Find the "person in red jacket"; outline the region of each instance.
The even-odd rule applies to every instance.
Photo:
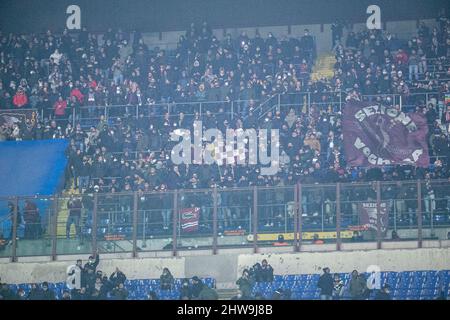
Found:
[[[70,97],[75,96],[79,103],[82,104],[83,102],[84,96],[78,87],[74,87],[71,91],[70,93]]]
[[[60,122],[67,119],[66,115],[67,101],[62,98],[62,96],[59,96],[58,100],[54,103],[54,114],[57,121]]]
[[[19,87],[18,91],[16,93],[13,98],[13,103],[15,107],[20,108],[21,108],[28,104],[28,97],[27,97],[25,92],[24,92],[23,88]]]
[[[408,62],[408,56],[406,52],[403,50],[401,49],[400,48],[395,56],[395,58],[397,62],[397,65],[400,61],[400,63],[405,64]]]

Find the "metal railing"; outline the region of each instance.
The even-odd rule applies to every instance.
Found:
[[[139,105],[116,105],[94,106],[84,106],[71,110],[70,114],[55,120],[69,122],[74,126],[79,122],[83,127],[96,126],[102,118],[108,123],[115,123],[118,119],[129,118],[136,120],[141,118],[146,119],[163,119],[167,112],[169,119],[176,120],[179,116],[179,112],[183,112],[186,118],[192,118],[197,114],[201,117],[207,110],[214,115],[224,115],[232,120],[236,117],[248,118],[249,105],[253,104],[253,112],[260,120],[269,112],[284,110],[288,107],[300,108],[305,107],[307,114],[313,106],[325,109],[331,107],[336,112],[341,111],[346,102],[347,93],[343,91],[334,91],[316,92],[307,91],[303,92],[292,92],[275,94],[268,97],[264,101],[254,100],[212,101],[159,103],[150,105],[145,104]],[[375,102],[378,100],[387,105],[399,105],[404,111],[411,111],[417,105],[421,103],[428,105],[433,98],[438,103],[443,100],[443,93],[437,92],[413,92],[408,95],[396,94],[397,93],[387,94],[362,95],[362,100]],[[40,109],[40,118],[54,118],[53,109],[47,110]],[[323,96],[328,97],[326,101],[320,100]],[[219,112],[221,107],[224,112]]]
[[[222,248],[236,248],[253,247],[256,253],[260,247],[274,244],[281,233],[294,251],[300,251],[303,243],[307,243],[316,237],[328,243],[335,244],[338,251],[346,242],[361,242],[374,243],[379,250],[384,242],[391,241],[390,231],[396,230],[405,240],[416,241],[419,249],[425,239],[444,239],[450,223],[450,180],[417,181],[321,184],[301,184],[273,187],[250,187],[223,189],[188,189],[160,192],[96,193],[79,195],[79,210],[68,209],[68,203],[75,200],[65,195],[1,198],[0,205],[10,202],[15,205],[11,223],[1,228],[3,238],[11,242],[0,254],[16,262],[18,257],[31,256],[51,256],[53,260],[59,255],[89,253],[99,248],[104,252],[129,252],[136,258],[141,251],[171,251],[174,256],[181,250],[206,249],[215,254]],[[39,209],[40,219],[34,219],[20,211],[25,200],[31,200]],[[20,212],[23,218],[19,221]]]

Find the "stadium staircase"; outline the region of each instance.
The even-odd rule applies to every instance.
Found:
[[[330,79],[334,76],[334,64],[337,62],[333,53],[327,53],[319,56],[316,60],[314,65],[312,69],[311,78],[313,80],[318,80],[323,78]],[[280,101],[279,99],[279,95],[273,95],[266,100],[261,102],[259,106],[255,110],[259,115],[259,120],[264,118],[268,112],[274,112],[279,106]],[[306,97],[304,97],[304,103],[303,110],[306,110],[307,106],[306,104],[307,102]]]
[[[319,56],[316,60],[316,62],[313,67],[311,75],[311,80],[316,81],[323,78],[330,79],[334,76],[334,64],[337,62],[333,53],[326,53],[328,54],[323,54]]]
[[[219,300],[229,300],[233,297],[237,295],[237,289],[217,289],[217,292],[219,296]]]

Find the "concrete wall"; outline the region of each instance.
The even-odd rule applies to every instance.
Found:
[[[117,267],[125,273],[128,279],[146,279],[159,278],[164,267],[169,267],[174,277],[179,278],[184,277],[185,271],[185,257],[176,258],[128,259],[101,259],[98,269],[109,275],[114,272]],[[75,263],[75,259],[73,262],[65,261],[33,263],[14,263],[0,264],[0,275],[2,282],[13,283],[18,283],[41,282],[45,281],[52,282],[58,282],[65,281],[67,277],[66,274],[67,267]]]
[[[365,272],[369,266],[375,265],[379,266],[382,271],[401,271],[450,269],[450,248],[433,249],[402,249],[340,252],[304,252],[296,254],[275,254],[241,255],[238,258],[238,262],[237,275],[241,274],[243,269],[266,258],[273,267],[275,274],[302,274],[321,273],[322,267],[329,267],[332,272],[350,272],[355,269],[361,272]]]
[[[330,267],[332,272],[350,272],[354,269],[364,272],[370,266],[377,265],[383,271],[433,270],[450,269],[450,240],[437,241],[433,240],[423,241],[423,249],[417,249],[417,242],[413,241],[389,242],[384,242],[381,250],[376,250],[376,242],[358,243],[342,243],[342,252],[335,251],[335,244],[317,245],[303,245],[301,253],[292,253],[293,247],[263,247],[259,249],[260,254],[253,254],[253,248],[220,249],[217,255],[212,256],[210,250],[179,251],[179,257],[165,257],[151,256],[150,253],[142,253],[140,258],[133,259],[128,255],[117,256],[112,254],[102,254],[99,269],[110,275],[117,267],[123,271],[129,279],[159,278],[163,268],[168,267],[176,278],[197,276],[202,277],[212,277],[216,279],[219,288],[235,288],[235,282],[244,269],[266,258],[274,268],[276,274],[282,274],[319,273],[324,266]],[[48,281],[53,282],[64,281],[66,277],[65,270],[79,258],[86,260],[87,256],[62,256],[60,261],[41,261],[9,263],[0,263],[0,276],[4,282],[11,283],[38,282]]]

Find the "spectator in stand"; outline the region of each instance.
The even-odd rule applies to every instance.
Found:
[[[320,239],[318,234],[314,234],[313,239],[313,244],[324,244],[324,241]]]
[[[27,296],[25,290],[21,288],[19,288],[17,292],[17,298],[15,299],[20,300],[27,300]]]
[[[62,98],[64,97],[60,96],[59,96],[57,101],[54,104],[54,112],[55,118],[58,124],[64,124],[65,121],[67,121],[67,111],[66,113],[67,105],[67,101]]]
[[[83,270],[88,271],[92,270],[95,274],[98,265],[99,263],[99,255],[98,248],[95,254],[95,260],[93,255],[89,256],[89,260],[88,261],[85,265],[83,269]]]
[[[48,284],[47,282],[43,282],[42,286],[42,290],[41,295],[42,300],[56,300],[55,292],[51,289],[50,289]]]
[[[384,284],[386,285],[383,285],[382,289],[378,291],[375,297],[375,300],[392,300],[392,299],[390,295],[390,288],[388,284]]]
[[[0,283],[0,300],[13,300],[16,298],[14,293],[9,287],[6,283]]]
[[[275,246],[287,246],[290,244],[286,242],[283,235],[278,235],[278,237],[277,241],[272,244]]]
[[[238,286],[243,298],[246,299],[250,298],[254,282],[250,277],[249,271],[245,268],[244,270],[241,277],[235,282]]]
[[[174,282],[174,278],[168,268],[164,268],[163,271],[162,275],[160,277],[160,286],[161,290],[171,290]]]
[[[19,86],[19,87],[16,93],[13,98],[13,105],[17,108],[22,108],[27,106],[28,102],[28,98],[23,88]]]
[[[201,291],[202,290],[204,285],[202,281],[196,276],[195,275],[192,279],[191,294],[191,298],[195,300],[196,299],[198,299]]]
[[[272,282],[274,278],[273,273],[273,269],[271,265],[269,264],[268,263],[266,259],[263,259],[261,263],[261,267],[260,270],[256,271],[260,274],[256,277],[261,281],[259,282]]]
[[[184,279],[182,282],[180,290],[180,295],[179,300],[191,300],[192,296],[192,290],[188,279]]]
[[[199,294],[198,299],[199,300],[218,300],[219,298],[218,293],[212,288],[211,288],[205,284],[202,284],[202,288]]]
[[[40,237],[41,230],[40,219],[39,211],[35,203],[30,200],[25,200],[25,206],[23,210],[23,214],[25,225],[25,239],[36,239]]]
[[[69,291],[65,290],[64,290],[62,298],[62,300],[72,300],[72,297]]]
[[[408,59],[409,69],[409,81],[413,81],[413,77],[417,82],[419,79],[419,63],[420,61],[418,56],[417,55],[415,50],[412,50],[412,52]]]
[[[111,281],[111,285],[114,287],[115,287],[120,283],[125,283],[126,279],[127,279],[125,274],[116,267],[115,271],[110,275],[109,281]]]
[[[356,270],[353,270],[351,276],[349,287],[350,295],[353,301],[354,300],[363,300],[365,297],[367,286],[366,282],[363,276],[359,274]]]
[[[338,273],[335,273],[333,279],[333,300],[341,300],[344,294],[344,288],[345,290],[344,282],[340,277]]]
[[[392,240],[399,240],[401,239],[395,230],[392,230],[391,237]]]
[[[66,238],[70,240],[70,230],[72,223],[75,227],[76,236],[81,237],[81,216],[82,204],[81,199],[72,195],[67,203],[67,208],[69,211],[69,215],[66,224]]]
[[[320,277],[318,281],[317,287],[321,289],[321,291],[320,296],[321,300],[332,300],[333,290],[333,279],[330,273],[330,269],[327,267],[322,269],[324,273],[320,276]]]
[[[117,300],[127,300],[128,296],[128,292],[124,286],[124,284],[123,283],[119,283],[113,290],[112,295],[113,298]]]

